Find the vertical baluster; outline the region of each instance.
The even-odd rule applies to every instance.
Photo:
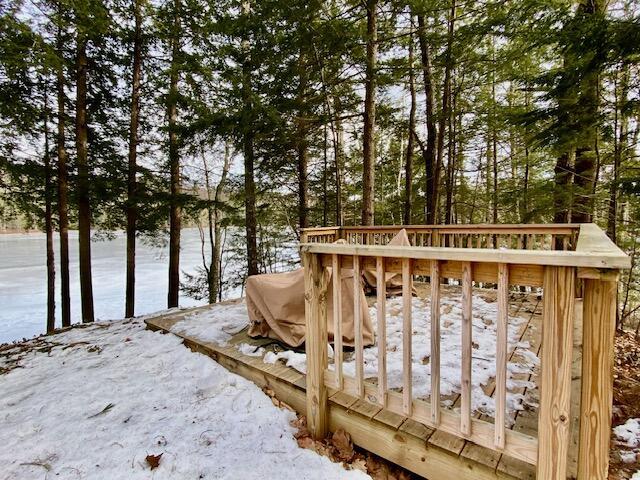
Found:
[[[340,259],[337,254],[332,254],[333,286],[333,310],[334,332],[334,362],[336,378],[336,389],[342,390],[343,386],[343,371],[342,367],[343,357],[342,330],[342,288],[340,263]]]
[[[403,413],[409,417],[412,413],[412,366],[411,362],[412,358],[412,329],[411,306],[412,284],[410,260],[406,258],[402,258],[402,281],[403,285],[402,289],[403,307]]]
[[[522,250],[524,245],[523,244],[523,236],[519,234],[517,237],[517,246],[518,250]]]
[[[505,445],[505,422],[506,400],[507,355],[508,311],[508,298],[509,292],[508,288],[509,282],[508,265],[500,263],[498,267],[498,310],[496,344],[496,380],[495,403],[495,420],[494,443],[497,448],[502,449]]]
[[[440,422],[440,265],[439,261],[435,260],[431,262],[431,353],[430,357],[431,375],[431,419],[436,428]]]
[[[384,258],[376,257],[377,297],[377,310],[378,332],[378,402],[383,407],[387,407],[387,376],[386,345],[386,284],[384,264]]]
[[[360,398],[364,396],[364,379],[363,370],[364,366],[363,357],[363,328],[361,302],[361,276],[360,257],[354,254],[353,261],[354,287],[354,332],[355,338],[354,342],[355,348],[355,356],[356,384],[357,394]]]
[[[476,244],[476,248],[482,248],[482,234],[478,234]]]
[[[461,373],[461,423],[460,427],[463,435],[470,435],[471,431],[471,378],[472,354],[472,267],[470,262],[462,262],[462,350]]]

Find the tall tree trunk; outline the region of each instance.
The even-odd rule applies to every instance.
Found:
[[[445,71],[443,84],[442,103],[442,109],[440,113],[437,138],[437,149],[436,162],[433,174],[430,193],[430,207],[432,212],[432,216],[427,223],[438,223],[438,211],[440,188],[440,179],[443,162],[445,133],[448,120],[450,115],[451,79],[452,66],[453,61],[452,52],[456,11],[456,4],[455,0],[451,0],[448,24],[448,30],[447,43],[445,55]]]
[[[341,117],[340,101],[336,98],[335,103],[336,107],[334,112],[335,118],[336,141],[334,151],[334,166],[335,170],[336,196],[336,214],[335,222],[336,226],[342,226],[344,223],[344,214],[342,196],[342,162],[344,155],[344,134]]]
[[[180,0],[174,0],[173,29],[171,40],[171,55],[170,80],[167,110],[168,122],[169,149],[170,183],[170,194],[171,198],[170,213],[168,289],[168,308],[178,307],[179,301],[179,284],[180,280],[179,273],[180,245],[181,217],[181,211],[179,199],[181,191],[181,184],[180,163],[177,126],[177,119],[178,115],[177,106],[178,94],[180,42],[181,34],[180,11]]]
[[[570,219],[569,210],[569,197],[570,193],[569,189],[572,181],[573,173],[571,167],[570,152],[566,152],[557,157],[556,164],[554,171],[554,223],[568,223]]]
[[[49,124],[48,85],[44,84],[44,136],[45,144],[44,159],[45,181],[45,216],[46,250],[47,282],[47,333],[53,333],[55,329],[55,267],[53,237],[54,234],[52,212],[52,193],[53,187],[52,182],[49,137]]]
[[[220,296],[222,248],[222,230],[221,226],[222,214],[220,207],[223,200],[223,196],[230,165],[230,147],[228,143],[225,143],[224,162],[219,183],[216,187],[215,194],[215,203],[213,213],[214,237],[212,243],[212,250],[211,261],[209,269],[209,303],[215,303]]]
[[[299,229],[308,228],[308,151],[307,128],[307,116],[306,99],[308,78],[306,56],[301,47],[301,49],[298,60],[298,74],[299,80],[297,96],[298,110],[298,117],[296,121],[296,146],[298,161],[298,205]]]
[[[491,40],[492,68],[492,72],[491,76],[492,80],[491,89],[492,100],[491,109],[491,130],[492,152],[493,180],[492,203],[492,221],[494,224],[498,224],[498,172],[497,149],[497,127],[496,122],[497,120],[495,110],[496,110],[495,73],[495,58],[493,38]]]
[[[405,163],[405,196],[403,218],[403,224],[408,225],[412,224],[413,170],[414,141],[416,116],[416,96],[414,66],[414,42],[412,34],[409,38],[409,86],[411,102],[409,115],[408,136]],[[413,31],[413,15],[411,18],[411,28]]]
[[[424,14],[418,14],[418,36],[421,54],[421,59],[424,83],[426,116],[427,136],[426,148],[423,151],[423,159],[425,166],[425,176],[426,180],[425,191],[425,224],[435,224],[435,207],[432,202],[434,198],[432,194],[436,160],[436,141],[437,131],[436,126],[434,92],[430,54],[427,42],[425,24],[425,18]]]
[[[65,123],[66,119],[65,108],[65,97],[64,88],[65,84],[64,67],[64,55],[63,51],[64,41],[60,24],[57,29],[56,39],[59,61],[56,71],[57,105],[57,138],[56,142],[57,156],[58,215],[60,244],[60,274],[61,296],[61,317],[62,327],[67,327],[71,325],[70,304],[69,244],[68,235],[68,186],[67,153],[65,143]],[[58,13],[60,23],[62,23],[63,9],[60,1]]]
[[[327,226],[328,220],[328,154],[328,129],[326,123],[323,128],[323,175],[322,179],[323,193],[323,226]]]
[[[610,198],[608,211],[607,234],[613,242],[617,242],[618,195],[618,186],[620,175],[620,169],[623,161],[623,157],[626,156],[628,128],[628,117],[623,108],[627,102],[629,83],[629,66],[625,65],[621,67],[620,78],[620,86],[615,85],[616,95],[615,116],[614,135],[616,136],[614,154],[613,177],[610,185],[609,194]]]
[[[91,263],[91,216],[89,190],[88,142],[87,137],[88,132],[87,115],[87,76],[88,62],[86,52],[87,42],[86,35],[79,33],[77,43],[76,102],[76,141],[78,176],[77,186],[78,192],[79,263],[82,319],[83,323],[89,323],[94,321],[93,297]]]
[[[141,27],[142,23],[141,6],[141,0],[134,0],[134,14],[135,20],[131,101],[128,164],[128,189],[127,208],[126,212],[127,220],[126,245],[126,284],[125,317],[129,318],[135,316],[135,267],[137,216],[137,183],[136,179],[137,167],[137,152],[139,117],[140,91],[142,63],[142,36]]]
[[[575,151],[574,189],[572,203],[572,223],[586,223],[591,221],[594,205],[593,192],[595,188],[596,176],[596,166],[597,120],[599,108],[600,76],[599,69],[590,68],[584,75],[580,85],[579,98],[581,106],[580,121],[582,128],[577,137],[578,141]],[[587,17],[601,15],[604,11],[604,3],[600,0],[582,0],[577,8],[576,15]]]
[[[458,152],[457,145],[458,119],[459,115],[456,115],[456,105],[457,91],[452,97],[451,111],[449,118],[449,150],[447,168],[447,173],[445,209],[444,223],[450,224],[454,224],[453,205],[453,200],[455,185],[455,177]]]
[[[363,176],[362,199],[362,225],[374,225],[375,169],[375,159],[376,155],[375,148],[376,124],[375,116],[376,106],[376,92],[377,36],[377,12],[378,0],[366,0],[367,13],[366,70],[363,139]]]
[[[242,92],[243,110],[242,114],[243,136],[244,172],[245,208],[245,220],[247,251],[248,275],[259,274],[258,263],[256,204],[256,190],[254,174],[254,143],[252,86],[251,82],[252,68],[250,54],[249,34],[247,29],[245,38],[242,42],[243,57],[242,68]],[[242,0],[242,14],[248,22],[250,15],[250,0]]]

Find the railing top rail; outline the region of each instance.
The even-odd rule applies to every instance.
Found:
[[[567,234],[575,232],[580,229],[581,224],[445,224],[447,225],[440,224],[436,225],[384,225],[362,226],[322,227],[314,227],[302,229],[303,232],[309,233],[341,230],[346,232],[351,231],[366,232],[389,232],[398,231],[402,229],[409,231],[437,231],[441,233],[530,233]]]
[[[328,244],[302,243],[299,250],[303,253],[354,255],[370,257],[403,258],[430,260],[440,260],[518,264],[580,267],[604,269],[625,269],[630,268],[630,258],[621,251],[585,251],[544,251],[476,248],[390,246],[382,246],[343,244]]]

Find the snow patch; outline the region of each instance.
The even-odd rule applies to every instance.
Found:
[[[171,329],[172,332],[183,335],[197,338],[201,340],[216,343],[220,345],[225,345],[231,337],[246,327],[250,323],[244,301],[238,303],[213,306],[209,309],[186,316],[183,320],[176,322]]]
[[[292,412],[276,408],[256,385],[228,371],[206,356],[187,350],[178,336],[160,334],[145,330],[143,322],[137,319],[74,329],[45,339],[46,345],[38,344],[38,351],[15,351],[11,358],[20,366],[0,376],[0,462],[3,480],[23,480],[49,478],[106,478],[114,480],[197,478],[233,479],[238,478],[364,479],[370,477],[359,471],[349,471],[312,451],[298,448],[290,422],[296,417]],[[161,454],[159,466],[151,472],[145,456]],[[224,307],[227,317],[236,309]]]
[[[613,429],[614,433],[619,441],[623,442],[626,446],[631,447],[636,447],[640,446],[640,419],[636,418],[628,419],[625,424],[617,426]]]

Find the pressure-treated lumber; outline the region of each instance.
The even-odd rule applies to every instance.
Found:
[[[507,357],[508,309],[509,287],[508,269],[506,264],[499,264],[498,301],[498,311],[496,339],[495,413],[495,432],[494,441],[496,449],[503,449],[505,444],[505,424],[506,402]]]
[[[333,279],[332,283],[333,305],[334,335],[334,363],[336,374],[336,388],[341,389],[342,387],[343,369],[342,365],[343,361],[342,322],[342,286],[340,262],[338,256],[334,255],[332,259],[332,271]]]
[[[613,351],[617,295],[615,282],[586,279],[584,283],[583,318],[582,385],[580,409],[580,429],[578,463],[578,480],[603,480],[607,478],[609,454],[610,431],[611,425]]]
[[[430,365],[431,367],[431,421],[436,427],[440,422],[440,273],[439,262],[436,261],[431,263],[431,274],[430,278],[431,292],[431,303],[430,310],[431,316],[430,321],[431,337],[430,341],[431,345]]]
[[[304,243],[299,245],[301,252],[367,256],[372,257],[380,256],[385,257],[436,260],[453,260],[467,262],[486,262],[540,265],[606,268],[630,268],[630,258],[616,247],[611,249],[594,252],[588,250],[572,251],[507,250],[489,249],[474,249],[450,247],[417,247],[395,246],[352,245]]]
[[[461,401],[460,430],[463,436],[469,436],[471,433],[471,394],[472,346],[472,286],[471,263],[463,263],[462,288],[462,345],[461,368]]]
[[[327,400],[327,390],[324,383],[324,372],[328,365],[327,350],[327,344],[328,340],[326,315],[327,311],[326,300],[328,285],[328,278],[317,256],[311,255],[304,255],[303,260],[305,275],[305,311],[306,333],[307,375],[307,427],[312,436],[317,439],[321,439],[325,437],[328,431]]]
[[[573,338],[573,318],[575,278],[576,272],[574,268],[558,267],[546,267],[545,272],[543,307],[543,322],[540,383],[540,402],[538,422],[538,452],[537,477],[541,479],[558,480],[567,478],[567,457],[569,448],[571,369]]]
[[[403,357],[403,413],[408,416],[411,416],[412,402],[412,285],[411,264],[409,259],[403,259],[402,266],[402,274],[403,326],[403,345],[402,349]]]
[[[360,293],[361,287],[361,278],[360,257],[354,255],[353,260],[354,304],[353,308],[354,314],[354,338],[355,352],[355,367],[357,382],[357,396],[362,398],[364,394],[364,389],[363,385],[364,377],[363,327],[362,318]]]
[[[384,266],[384,259],[379,256],[376,260],[376,271],[377,283],[376,287],[377,293],[377,316],[378,328],[377,332],[378,354],[378,387],[379,391],[378,398],[378,402],[381,406],[386,407],[387,375],[387,361],[386,350],[387,346],[386,337],[386,282]]]

